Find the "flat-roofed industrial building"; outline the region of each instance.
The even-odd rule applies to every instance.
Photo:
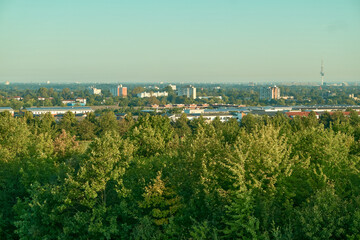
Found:
[[[51,113],[53,115],[62,115],[69,111],[75,114],[75,115],[82,114],[86,114],[92,112],[94,112],[94,110],[89,107],[29,107],[31,108],[26,108],[27,111],[32,112],[33,115],[39,115],[47,113]]]

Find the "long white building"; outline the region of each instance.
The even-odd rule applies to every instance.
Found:
[[[137,94],[137,97],[141,98],[150,97],[164,97],[168,96],[168,92],[164,91],[165,92],[144,92]]]
[[[94,112],[94,110],[89,107],[38,107],[29,107],[31,108],[26,108],[27,111],[32,112],[33,115],[39,115],[47,113],[51,113],[53,115],[60,115],[64,114],[69,111],[75,114],[75,115],[80,114],[86,114],[92,112]]]

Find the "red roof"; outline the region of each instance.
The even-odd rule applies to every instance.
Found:
[[[292,118],[296,116],[305,117],[306,117],[311,113],[309,112],[286,112],[286,114],[287,116]],[[318,113],[315,114],[318,115]]]

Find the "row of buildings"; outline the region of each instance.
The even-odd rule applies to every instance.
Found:
[[[110,87],[110,92],[113,96],[126,97],[128,95],[127,92],[127,87],[124,87],[120,84],[115,87],[111,88]],[[94,95],[101,95],[102,90],[94,87],[92,87],[94,86],[90,87],[90,92]]]
[[[179,96],[184,96],[188,98],[196,99],[196,89],[193,85],[188,85],[177,90],[178,97]],[[115,87],[110,89],[110,93],[114,96],[119,97],[127,97],[128,93],[127,91],[127,87],[125,87],[120,84]],[[137,97],[141,98],[152,97],[164,97],[168,96],[168,92],[164,91],[165,92],[161,92],[157,91],[159,92],[144,92],[137,94]],[[91,93],[95,95],[100,95],[102,90],[94,87],[90,87]],[[176,91],[176,85],[169,84],[169,86],[172,90]]]
[[[168,96],[168,92],[164,91],[165,92],[144,92],[137,94],[137,97],[141,98],[154,97],[166,97]]]
[[[194,86],[190,85],[177,89],[177,95],[180,96],[184,96],[188,98],[196,99],[196,89]],[[161,92],[157,91],[159,92],[144,92],[137,94],[137,97],[141,98],[152,97],[164,97],[168,96],[168,92],[164,91],[165,92]],[[176,85],[171,85],[170,83],[169,87],[173,90],[176,91]]]
[[[345,111],[347,108],[351,108],[355,110],[360,114],[360,106],[288,106],[279,106],[277,107],[267,106],[265,107],[252,107],[222,108],[209,109],[203,108],[202,109],[196,108],[188,108],[183,110],[182,113],[185,113],[187,118],[191,120],[202,117],[207,121],[212,121],[216,118],[219,118],[222,123],[231,119],[235,119],[239,122],[248,114],[273,116],[279,113],[281,113],[290,118],[301,117],[307,117],[311,111],[315,112],[317,118],[326,112],[333,114],[340,111],[346,116],[350,113]],[[86,115],[91,112],[95,112],[92,108],[88,107],[33,107],[24,109],[27,111],[32,112],[33,115],[39,115],[47,113],[50,113],[55,116],[58,115],[63,115],[67,112],[71,112],[78,116]],[[181,116],[181,114],[164,114],[173,121],[177,121]],[[14,116],[14,110],[9,107],[0,107],[0,112],[8,111]],[[158,110],[142,110],[151,113],[156,113]]]

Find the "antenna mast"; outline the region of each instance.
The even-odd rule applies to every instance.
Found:
[[[320,74],[321,78],[321,85],[325,84],[324,83],[324,72],[323,59],[321,61],[321,70]]]

